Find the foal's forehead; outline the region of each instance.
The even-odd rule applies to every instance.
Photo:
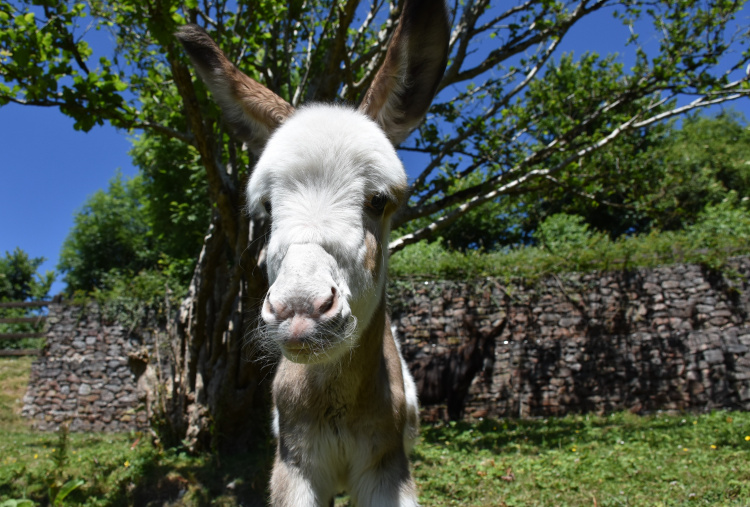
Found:
[[[363,192],[383,192],[390,193],[405,186],[406,178],[402,165],[394,149],[381,129],[371,120],[355,110],[331,105],[316,105],[303,108],[286,121],[270,139],[257,165],[248,187],[248,196],[251,202],[266,197],[276,188],[291,185],[329,185],[348,186]]]

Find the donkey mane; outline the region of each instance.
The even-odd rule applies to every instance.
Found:
[[[422,121],[437,88],[446,64],[449,31],[447,11],[442,0],[406,0],[384,62],[358,110],[335,105],[313,104],[297,110],[266,88],[237,70],[202,28],[188,24],[176,34],[236,133],[259,158],[247,184],[248,211],[271,222],[266,244],[266,268],[270,285],[261,309],[264,347],[277,347],[282,353],[273,381],[274,422],[277,450],[270,483],[271,504],[278,507],[331,505],[337,492],[347,489],[356,505],[417,506],[417,496],[407,459],[418,430],[418,406],[415,386],[390,328],[385,291],[390,218],[406,198],[406,174],[394,148]]]

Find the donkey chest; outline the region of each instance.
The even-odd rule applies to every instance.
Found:
[[[329,441],[338,446],[351,446],[352,442],[363,440],[367,441],[394,430],[394,419],[391,406],[383,398],[372,393],[362,394],[358,397],[347,396],[328,390],[322,397],[311,396],[303,402],[290,406],[282,403],[278,407],[280,424],[289,431],[307,436],[314,436],[325,442]]]
[[[392,407],[382,397],[372,393],[350,396],[335,389],[327,389],[323,392],[315,393],[292,405],[282,402],[277,406],[280,442],[290,451],[290,456],[299,455],[316,456],[318,462],[326,462],[332,465],[350,466],[352,462],[363,456],[371,456],[387,446],[386,443],[400,440],[400,431],[392,413]]]
[[[312,475],[345,489],[351,475],[370,468],[373,463],[377,463],[384,454],[391,451],[395,444],[402,441],[394,426],[371,420],[350,420],[345,408],[337,407],[316,417],[297,419],[286,425],[281,414],[280,423],[282,429],[279,436],[279,449],[288,461],[308,471]]]

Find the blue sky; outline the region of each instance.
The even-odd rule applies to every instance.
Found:
[[[54,109],[22,106],[11,104],[0,108],[0,233],[0,255],[19,247],[33,257],[46,257],[42,270],[55,270],[61,245],[73,224],[75,214],[90,195],[100,189],[106,189],[109,181],[119,170],[128,177],[136,173],[128,154],[130,147],[129,134],[108,126],[96,127],[87,133],[74,131],[72,121]],[[603,54],[614,52],[621,53],[624,63],[628,64],[632,56],[623,45],[629,34],[619,21],[612,20],[610,11],[604,11],[581,24],[563,41],[562,50],[575,52],[594,51]],[[743,99],[732,103],[732,107],[743,112],[750,120],[750,100]],[[750,8],[746,5],[737,22],[748,25],[750,16]],[[648,48],[656,49],[656,43],[642,36],[641,42]],[[53,294],[64,290],[64,284],[59,281],[53,286]]]

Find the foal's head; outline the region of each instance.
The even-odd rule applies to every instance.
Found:
[[[341,107],[316,105],[302,109],[286,121],[271,137],[248,184],[248,203],[271,216],[271,231],[267,246],[267,271],[271,286],[263,304],[262,315],[270,335],[277,341],[288,358],[302,362],[315,361],[337,356],[351,347],[352,342],[369,323],[375,310],[382,301],[386,270],[387,244],[390,217],[404,198],[406,186],[406,175],[393,147],[382,130],[361,112]]]
[[[419,124],[428,109],[444,71],[448,44],[448,22],[444,8],[434,9],[434,0],[418,0],[406,3],[383,64],[358,110],[332,105],[311,105],[297,110],[269,90],[240,72],[200,27],[188,25],[177,34],[230,123],[259,158],[247,188],[248,205],[252,213],[269,215],[271,223],[266,258],[270,287],[261,310],[269,338],[278,344],[286,358],[298,362],[311,363],[332,360],[351,350],[379,308],[384,313],[384,287],[387,268],[387,243],[391,216],[406,196],[406,176],[394,148]]]

